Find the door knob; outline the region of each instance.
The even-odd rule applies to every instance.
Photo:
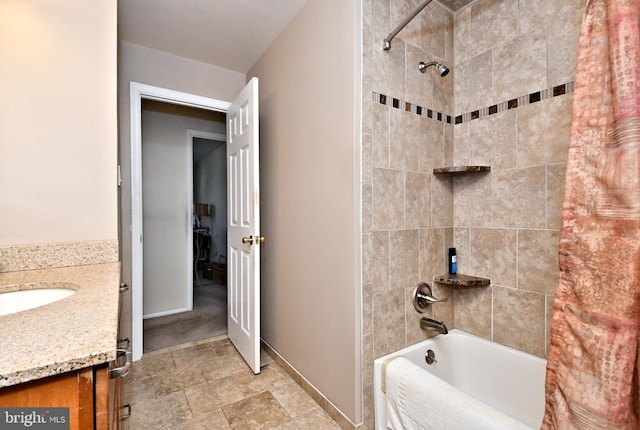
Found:
[[[264,243],[266,239],[265,238],[264,236],[250,236],[248,237],[243,237],[242,239],[242,243],[251,245],[252,244],[259,244]]]

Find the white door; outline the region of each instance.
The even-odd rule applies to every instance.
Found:
[[[264,240],[260,234],[258,106],[258,78],[253,78],[227,110],[227,137],[228,213],[228,251],[227,256],[228,284],[228,336],[255,374],[260,373],[260,243]]]

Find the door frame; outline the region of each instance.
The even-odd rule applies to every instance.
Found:
[[[132,275],[131,282],[132,306],[132,336],[131,341],[133,361],[142,359],[143,351],[143,246],[142,177],[142,100],[147,99],[226,113],[231,103],[229,102],[130,81],[130,103],[131,177],[131,237]]]

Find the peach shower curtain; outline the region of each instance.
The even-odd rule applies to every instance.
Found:
[[[550,352],[548,358],[546,384],[546,408],[542,429],[640,429],[638,354],[640,309],[640,30],[639,0],[588,0],[579,43],[570,148],[568,158],[560,246],[560,274],[553,309]]]

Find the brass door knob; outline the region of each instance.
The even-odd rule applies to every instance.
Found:
[[[252,244],[261,244],[265,242],[266,238],[263,236],[251,236],[247,237],[243,237],[242,239],[242,243],[251,245]]]

